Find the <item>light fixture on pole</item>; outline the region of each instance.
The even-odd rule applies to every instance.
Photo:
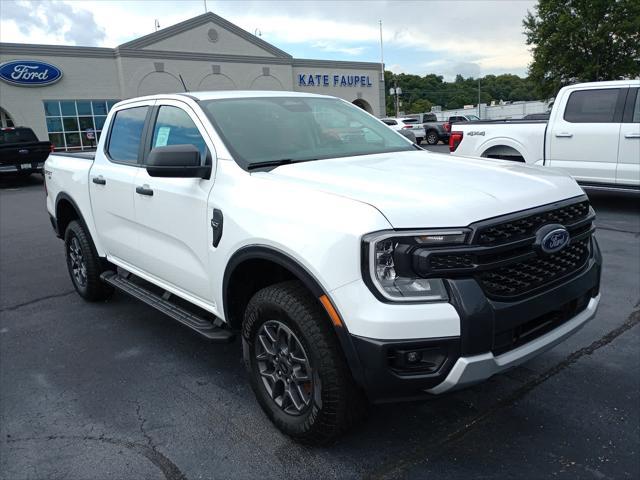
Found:
[[[402,93],[402,89],[401,88],[397,86],[397,82],[396,80],[395,85],[395,86],[389,89],[389,92],[391,96],[395,96],[394,105],[395,103],[395,116],[398,117],[399,115],[399,97]]]

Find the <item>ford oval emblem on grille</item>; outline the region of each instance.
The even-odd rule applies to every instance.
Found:
[[[564,226],[557,224],[553,225],[547,225],[539,229],[536,235],[536,246],[545,253],[549,254],[557,252],[561,250],[569,243],[570,235]]]

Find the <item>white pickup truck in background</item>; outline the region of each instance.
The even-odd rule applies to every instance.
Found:
[[[627,80],[578,84],[562,88],[557,96],[548,121],[537,121],[515,120],[470,122],[455,125],[450,136],[450,150],[457,155],[504,159],[561,169],[572,175],[583,186],[597,189],[628,190],[640,191],[640,80]]]

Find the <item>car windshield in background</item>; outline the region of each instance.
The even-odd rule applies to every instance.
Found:
[[[27,128],[9,128],[5,129],[0,129],[0,144],[13,144],[20,143],[37,142],[38,140],[32,130]]]
[[[358,108],[338,99],[303,97],[254,97],[201,101],[201,105],[237,162],[244,168],[278,162],[286,163],[389,152],[414,150],[410,142]]]

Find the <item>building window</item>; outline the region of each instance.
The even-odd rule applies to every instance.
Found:
[[[113,100],[44,100],[44,108],[49,139],[58,151],[95,149],[106,119],[106,115],[117,101]]]

